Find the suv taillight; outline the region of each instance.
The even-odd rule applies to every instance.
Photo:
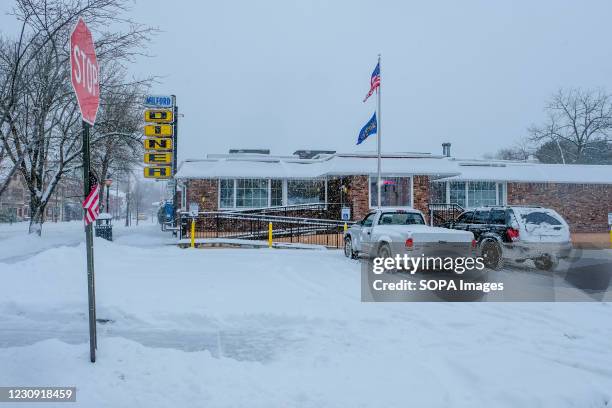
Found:
[[[471,243],[471,247],[473,251],[474,250],[477,248],[477,242],[474,238]]]
[[[511,227],[509,228],[508,228],[506,232],[508,237],[510,241],[514,242],[519,240],[519,230]]]
[[[414,246],[414,242],[413,238],[409,238],[405,241],[405,245],[408,250],[412,250]]]

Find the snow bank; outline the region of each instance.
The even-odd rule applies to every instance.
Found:
[[[250,407],[398,407],[403,406],[452,407],[604,407],[612,402],[612,306],[606,303],[542,304],[360,303],[360,263],[345,259],[339,251],[256,249],[180,249],[163,243],[167,235],[142,228],[131,230],[114,243],[96,239],[95,251],[98,318],[109,322],[99,325],[98,363],[88,363],[86,278],[83,245],[55,247],[12,263],[0,263],[0,385],[77,385],[77,407],[166,407],[171,406]]]

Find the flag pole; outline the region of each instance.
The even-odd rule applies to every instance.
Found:
[[[382,84],[381,65],[380,67],[381,59],[381,54],[378,54],[378,63],[380,80],[379,81],[379,85],[377,91],[377,156],[377,207],[380,208],[381,206],[381,88]]]

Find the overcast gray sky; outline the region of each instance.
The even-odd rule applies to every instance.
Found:
[[[512,144],[525,136],[528,125],[542,120],[545,100],[559,87],[603,87],[611,91],[612,57],[612,24],[612,2],[606,1],[389,1],[236,1],[136,0],[132,13],[134,18],[163,30],[151,43],[149,52],[156,56],[138,63],[134,71],[164,76],[155,93],[175,93],[183,116],[180,120],[179,159],[226,151],[230,148],[270,148],[273,153],[290,153],[297,149],[329,149],[341,151],[375,151],[375,137],[355,147],[358,131],[376,109],[375,97],[362,104],[379,51],[382,55],[382,151],[422,151],[439,153],[443,141],[452,142],[454,155],[474,158]],[[8,9],[10,0],[1,7]]]

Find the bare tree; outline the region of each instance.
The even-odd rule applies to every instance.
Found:
[[[529,128],[531,141],[541,145],[551,141],[558,150],[560,163],[586,163],[591,162],[589,156],[596,152],[604,142],[605,146],[611,140],[612,122],[612,97],[602,90],[588,90],[573,89],[566,91],[560,90],[554,95],[546,106],[547,120],[540,126],[533,126]]]
[[[104,88],[101,92],[104,96],[101,105],[91,143],[93,167],[97,169],[100,180],[104,180],[111,174],[123,172],[126,167],[140,163],[142,159],[143,150],[142,137],[142,100],[147,87],[146,83],[140,82],[125,84],[120,81],[125,77],[120,67],[113,71],[115,78],[108,79]]]
[[[95,128],[92,137],[92,149],[98,151],[114,137],[117,146],[125,143],[126,138],[116,136],[120,134],[134,136],[133,108],[126,110],[126,103],[133,103],[135,96],[148,81],[128,80],[123,64],[140,53],[153,30],[122,18],[121,14],[125,9],[125,0],[17,0],[14,12],[15,17],[23,23],[21,35],[17,43],[4,40],[4,52],[0,52],[0,64],[7,64],[10,74],[0,82],[0,89],[7,95],[0,108],[0,140],[3,154],[22,174],[30,194],[30,232],[40,233],[47,203],[62,176],[81,165],[81,139],[79,110],[70,86],[69,57],[69,31],[79,16],[84,17],[95,33],[97,58],[101,66],[100,86],[102,90],[101,126]],[[107,31],[107,26],[128,25],[125,32]],[[115,96],[129,90],[130,100]],[[103,133],[111,127],[110,123],[117,123],[111,133]],[[109,156],[123,149],[111,149]],[[125,124],[129,125],[126,130],[120,127]]]
[[[493,157],[495,159],[503,160],[522,161],[528,160],[530,156],[529,148],[524,145],[520,144],[515,146],[501,149],[497,151]]]

